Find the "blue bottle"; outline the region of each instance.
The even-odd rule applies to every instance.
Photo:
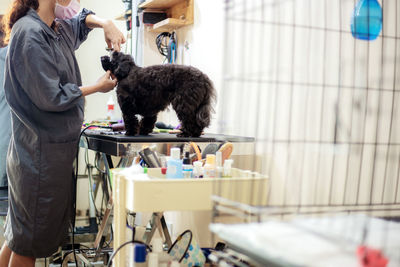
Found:
[[[146,250],[146,246],[142,244],[136,244],[134,248],[134,266],[137,267],[143,267],[147,266],[146,261],[146,254],[147,254]]]
[[[382,8],[377,0],[359,0],[353,12],[351,24],[351,29],[353,37],[362,40],[375,40],[379,35],[382,29]]]
[[[166,177],[170,179],[183,178],[183,166],[182,161],[180,158],[180,149],[178,148],[171,148],[171,156],[169,160],[167,162],[167,172]]]

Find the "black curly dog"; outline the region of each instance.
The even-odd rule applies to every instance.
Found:
[[[192,67],[172,64],[164,65],[157,65],[143,68],[136,66],[132,57],[122,53],[114,52],[111,59],[107,55],[101,58],[102,65],[105,71],[110,70],[113,75],[117,78],[118,82],[117,92],[118,102],[122,111],[126,129],[126,135],[147,135],[152,132],[157,118],[157,114],[165,109],[171,104],[175,111],[181,123],[181,133],[177,136],[186,137],[199,137],[202,133],[203,129],[209,126],[213,109],[212,105],[215,100],[215,90],[212,82],[207,76],[197,69]],[[140,115],[143,117],[139,123],[136,115]]]

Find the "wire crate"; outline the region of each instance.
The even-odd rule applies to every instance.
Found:
[[[390,249],[400,251],[400,240],[390,240],[390,248],[386,244],[393,231],[399,231],[395,222],[400,218],[400,78],[400,0],[378,0],[382,10],[382,29],[375,40],[367,41],[356,38],[352,27],[358,27],[355,10],[362,0],[225,0],[225,53],[223,89],[219,97],[219,131],[226,134],[236,134],[256,137],[250,168],[269,176],[269,183],[264,187],[251,187],[252,193],[259,200],[251,205],[232,201],[218,195],[218,180],[215,184],[213,223],[217,223],[225,216],[232,216],[254,228],[275,222],[295,224],[303,230],[307,220],[320,220],[332,227],[337,223],[345,230],[350,225],[355,237],[342,240],[352,239],[351,254],[359,246],[376,247],[390,257],[389,264],[400,264],[399,256],[393,257]],[[374,226],[382,230],[381,236],[372,243],[371,230]],[[331,241],[336,239],[315,227],[317,235],[327,237]],[[374,242],[380,238],[382,242]]]

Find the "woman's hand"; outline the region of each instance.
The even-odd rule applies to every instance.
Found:
[[[98,92],[105,93],[109,92],[117,86],[117,82],[116,78],[112,79],[110,71],[106,71],[108,72],[101,77],[100,77],[96,84],[91,86],[81,87],[82,95],[85,96]]]
[[[108,92],[114,89],[117,85],[117,80],[111,78],[111,73],[112,72],[108,71],[103,76],[98,79],[96,86],[97,84],[98,88],[97,92],[107,93]]]
[[[126,40],[124,36],[120,30],[116,27],[114,23],[110,20],[103,19],[96,16],[96,15],[91,14],[86,17],[86,25],[90,28],[103,28],[105,37],[105,40],[107,44],[109,49],[114,49],[114,51],[116,51],[120,52],[121,46],[121,44],[125,44]]]
[[[114,51],[120,52],[121,48],[121,44],[123,44],[127,41],[122,33],[115,25],[111,20],[109,20],[104,23],[103,27],[105,38],[105,40],[107,44],[109,49],[113,48]]]

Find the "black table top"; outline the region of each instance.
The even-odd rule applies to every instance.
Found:
[[[100,133],[97,131],[86,130],[83,136],[120,143],[177,143],[194,142],[198,143],[207,142],[228,142],[237,143],[241,142],[244,143],[253,142],[256,140],[252,137],[246,137],[234,136],[218,134],[205,134],[199,137],[177,137],[176,134],[162,133],[153,133],[147,136],[127,136],[123,134],[119,133],[114,133],[110,134]]]

